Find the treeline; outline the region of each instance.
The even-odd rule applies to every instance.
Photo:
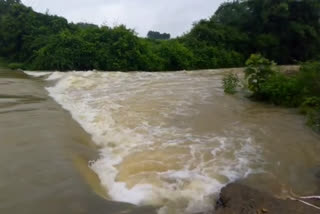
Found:
[[[115,27],[99,26],[84,23],[74,24],[61,17],[38,13],[25,6],[18,0],[0,0],[0,57],[4,57],[9,61],[18,63],[11,64],[11,66],[37,70],[121,70],[125,71],[138,70],[150,71],[217,68],[242,66],[251,53],[260,53],[266,57],[280,64],[290,64],[317,58],[320,54],[320,0],[246,0],[229,2],[222,4],[214,15],[209,20],[202,20],[195,24],[189,32],[179,38],[167,40],[157,40],[145,38],[139,38],[133,30],[128,29],[123,25]]]
[[[147,35],[147,38],[151,39],[166,40],[170,39],[171,37],[171,35],[167,33],[161,33],[157,31],[149,31]]]

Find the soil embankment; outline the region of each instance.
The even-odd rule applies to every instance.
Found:
[[[299,201],[287,199],[288,200],[278,199],[268,194],[251,188],[242,184],[234,183],[229,185],[222,189],[219,199],[216,206],[216,210],[215,214],[262,214],[266,213],[275,214],[320,214],[320,209],[307,205]],[[307,200],[302,200],[308,203],[311,203],[316,205],[317,201]]]

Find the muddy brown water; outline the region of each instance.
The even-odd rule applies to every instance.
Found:
[[[319,190],[319,181],[316,175],[320,169],[320,137],[305,126],[305,120],[296,109],[287,109],[249,101],[242,93],[232,96],[225,95],[221,86],[221,80],[224,70],[214,71],[199,71],[167,73],[72,72],[68,73],[50,72],[28,76],[23,72],[0,70],[0,213],[155,213],[194,213],[212,210],[214,202],[223,186],[238,179],[251,186],[283,198],[291,192],[301,195],[316,194]],[[119,202],[127,202],[137,206]]]
[[[106,200],[100,196],[101,191],[98,179],[88,168],[88,160],[96,158],[97,151],[89,136],[71,117],[69,113],[64,110],[48,96],[43,80],[32,78],[21,72],[0,69],[0,214],[55,214],[108,213],[112,214],[125,213],[154,213],[154,209],[148,208],[137,208],[129,204],[113,202]]]

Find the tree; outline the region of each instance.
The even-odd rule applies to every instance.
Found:
[[[151,39],[167,40],[170,39],[171,35],[167,33],[162,33],[155,31],[149,31],[147,35],[148,38]]]
[[[62,71],[67,70],[71,70],[75,69],[80,70],[89,70],[94,68],[93,63],[94,58],[95,58],[93,45],[85,41],[80,37],[76,35],[71,34],[71,32],[66,30],[57,35],[51,37],[46,46],[43,47],[36,52],[33,63],[34,68],[45,70],[53,70],[57,69]]]

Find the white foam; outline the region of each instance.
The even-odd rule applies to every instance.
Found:
[[[62,72],[55,72],[51,73],[51,75],[46,79],[49,80],[57,80],[65,76],[66,74]]]
[[[213,208],[212,202],[222,187],[228,183],[245,176],[256,169],[251,168],[250,163],[259,159],[258,148],[248,136],[234,137],[227,134],[223,136],[217,136],[213,133],[200,135],[193,132],[192,127],[178,127],[171,120],[172,116],[186,117],[195,116],[200,112],[194,107],[194,103],[207,104],[211,102],[209,98],[216,85],[206,75],[198,77],[189,72],[167,73],[123,73],[117,72],[105,73],[93,72],[71,72],[67,73],[55,72],[48,77],[48,81],[56,81],[55,85],[46,89],[52,97],[67,110],[71,113],[72,117],[81,124],[86,131],[92,135],[93,139],[100,148],[100,158],[91,164],[91,168],[97,173],[103,186],[105,186],[113,200],[127,202],[139,205],[163,205],[158,213],[167,213],[173,210],[177,213],[182,212],[190,213],[207,211]],[[170,168],[166,171],[153,172],[145,171],[145,178],[156,176],[157,184],[148,183],[149,179],[140,181],[131,188],[124,182],[118,180],[119,172],[118,165],[124,164],[125,159],[140,152],[148,152],[154,152],[163,151],[156,161],[149,160],[145,163],[155,164],[159,161],[169,165],[173,159],[177,167]],[[170,153],[171,149],[177,152],[184,151],[167,157],[166,155]]]
[[[30,76],[36,77],[40,77],[48,75],[52,73],[53,72],[46,72],[32,71],[23,71],[24,73]]]

